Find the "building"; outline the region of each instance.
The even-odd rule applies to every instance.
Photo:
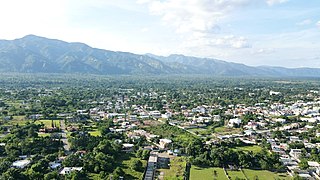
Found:
[[[238,118],[233,118],[235,119],[230,119],[228,123],[228,127],[232,127],[239,126],[241,124],[242,120]]]
[[[153,180],[155,175],[156,167],[157,169],[158,156],[156,154],[152,154],[151,152],[149,159],[148,160],[147,169],[144,176],[144,180]]]
[[[173,140],[167,139],[160,139],[159,142],[160,148],[164,149],[168,147],[170,143],[171,145],[172,141]]]
[[[18,168],[22,169],[29,165],[31,162],[30,160],[26,159],[22,160],[20,160],[13,162],[12,167]]]
[[[80,171],[84,168],[82,167],[65,167],[58,173],[63,175],[68,174],[69,174],[74,171]]]

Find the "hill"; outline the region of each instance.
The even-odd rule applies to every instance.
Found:
[[[59,40],[45,38],[33,35],[28,35],[22,38],[13,40],[0,40],[0,72],[42,73],[79,73],[92,74],[115,75],[120,75],[149,74],[154,75],[169,74],[200,74],[218,76],[277,76],[281,77],[285,76],[302,77],[320,77],[320,69],[312,68],[300,68],[292,69],[280,67],[269,67],[265,66],[255,67],[237,63],[233,63],[215,59],[191,57],[182,55],[158,56],[150,54],[141,55],[125,52],[118,52],[94,48],[82,43],[70,43]]]

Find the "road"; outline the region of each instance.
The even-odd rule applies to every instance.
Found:
[[[64,120],[60,120],[60,125],[61,133],[60,133],[62,138],[61,141],[62,139],[64,149],[66,153],[69,153],[70,149],[70,144],[69,144],[66,132],[67,132],[66,129],[65,122]]]

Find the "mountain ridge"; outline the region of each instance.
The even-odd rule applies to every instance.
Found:
[[[200,74],[216,76],[275,76],[320,77],[320,69],[316,68],[290,68],[267,66],[260,66],[254,67],[243,64],[230,62],[211,58],[201,58],[177,54],[173,54],[168,56],[159,56],[151,54],[140,55],[128,52],[115,51],[93,48],[84,43],[76,42],[67,42],[60,40],[47,38],[34,35],[27,35],[22,38],[11,40],[0,40],[0,72],[41,73],[80,73],[110,75],[122,75],[148,74],[152,75],[171,74]]]

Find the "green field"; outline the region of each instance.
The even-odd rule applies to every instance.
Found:
[[[170,160],[170,169],[159,169],[156,171],[163,172],[164,174],[164,180],[169,180],[173,179],[177,180],[179,179],[183,180],[183,177],[186,166],[186,162],[185,158],[181,157],[175,157],[171,159]]]
[[[101,132],[97,130],[95,131],[89,131],[89,134],[92,136],[101,136]]]
[[[214,129],[214,132],[220,134],[233,134],[240,133],[241,131],[241,129],[237,128],[220,127],[218,127]]]
[[[250,180],[254,180],[257,176],[259,180],[273,180],[277,179],[282,180],[291,180],[292,178],[288,175],[285,173],[276,173],[269,171],[263,170],[259,170],[243,169],[244,174],[240,171],[233,171],[227,170],[228,174],[232,180],[236,179],[237,177],[240,179],[246,179],[246,177]],[[211,180],[215,178],[213,178],[214,172],[215,169],[217,173],[217,177],[214,179],[221,180],[227,180],[227,178],[224,173],[222,168],[201,168],[196,166],[192,166],[190,172],[190,180]]]
[[[25,116],[13,116],[12,119],[13,120],[3,121],[4,125],[17,125],[17,124],[21,126],[25,125],[27,122],[31,122],[27,120],[25,120]]]
[[[243,171],[238,170],[240,171],[232,171],[228,170],[227,172],[231,180],[234,180],[238,178],[239,179],[246,179],[245,175],[241,172]]]
[[[51,127],[52,125],[52,120],[37,120],[36,119],[35,124],[44,124],[45,127]],[[60,127],[60,120],[53,120],[53,124],[57,126],[58,127]]]
[[[221,168],[201,168],[196,166],[192,166],[190,172],[190,180],[210,180],[214,179],[219,180],[228,180],[224,173],[223,169]],[[214,177],[214,171],[216,171],[216,177]]]
[[[88,131],[90,135],[95,136],[101,136],[101,133],[98,129],[96,125],[93,125],[89,126],[84,126],[84,128]]]
[[[248,146],[236,147],[235,150],[240,151],[245,151],[250,152],[257,153],[262,151],[262,148],[261,147],[257,145],[252,145],[254,146]]]
[[[50,135],[50,133],[38,133],[38,136],[41,137],[49,137]]]
[[[256,178],[254,177],[258,177],[259,180],[270,180],[275,179],[284,180],[288,180],[293,179],[290,176],[284,173],[276,173],[264,170],[257,170],[243,169],[243,171],[250,180],[252,179],[252,180]]]

